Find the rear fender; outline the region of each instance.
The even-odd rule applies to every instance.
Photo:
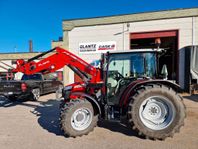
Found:
[[[133,82],[127,86],[129,87],[126,88],[126,90],[123,94],[120,101],[120,105],[121,107],[123,106],[127,106],[130,100],[130,96],[135,93],[136,88],[150,84],[161,84],[171,88],[177,92],[182,92],[182,90],[179,85],[167,80],[140,80],[142,81],[136,80],[138,81]]]

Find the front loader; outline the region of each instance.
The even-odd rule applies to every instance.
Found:
[[[60,106],[60,120],[61,128],[66,136],[75,137],[85,135],[92,131],[97,124],[98,120],[103,119],[111,121],[121,122],[121,118],[126,118],[131,129],[137,131],[139,135],[143,135],[147,138],[156,140],[157,139],[163,140],[168,137],[172,137],[174,133],[179,132],[180,127],[184,125],[184,119],[186,115],[185,108],[182,97],[178,94],[181,88],[178,85],[164,79],[158,68],[158,59],[160,55],[160,50],[151,49],[145,50],[137,50],[109,52],[101,56],[101,68],[96,68],[70,52],[59,47],[58,47],[49,51],[32,58],[27,61],[21,60],[16,61],[17,67],[11,71],[14,72],[22,72],[26,74],[43,73],[51,73],[65,66],[65,65],[72,69],[83,81],[82,82],[78,82],[65,86],[62,91],[63,100]],[[53,54],[37,62],[35,60],[51,52],[53,52]]]

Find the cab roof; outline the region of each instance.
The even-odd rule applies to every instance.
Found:
[[[124,50],[120,50],[110,51],[107,53],[111,54],[122,53],[137,53],[142,52],[140,53],[147,52],[160,52],[165,50],[160,48],[158,49],[138,49]]]

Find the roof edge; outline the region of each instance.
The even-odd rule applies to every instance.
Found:
[[[103,25],[114,24],[130,22],[148,21],[150,20],[169,19],[178,18],[189,17],[198,16],[198,7],[195,8],[179,9],[161,11],[147,12],[131,14],[120,15],[110,16],[101,17],[89,18],[76,19],[68,20],[63,20],[62,24],[63,26],[63,30],[65,31],[69,31],[73,29],[75,27],[91,26],[96,25]]]

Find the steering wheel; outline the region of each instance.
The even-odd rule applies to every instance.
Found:
[[[118,81],[123,78],[124,78],[122,74],[121,74],[117,71],[112,71],[109,73],[109,77],[113,78],[114,80]]]
[[[108,82],[111,86],[110,85],[110,89],[114,92],[117,87],[119,86],[119,83],[122,79],[123,80],[124,77],[121,75],[123,74],[121,74],[117,71],[110,71],[108,75]]]

